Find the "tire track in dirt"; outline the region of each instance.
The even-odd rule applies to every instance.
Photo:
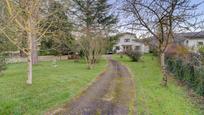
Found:
[[[52,114],[53,115],[128,115],[129,111],[129,107],[133,100],[135,92],[134,89],[134,82],[131,78],[131,76],[127,68],[118,62],[111,59],[109,59],[109,65],[107,70],[97,78],[95,82],[77,98],[71,101],[63,107],[56,110],[47,112],[46,114],[48,115]]]

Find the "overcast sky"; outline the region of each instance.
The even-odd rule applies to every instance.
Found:
[[[202,2],[204,2],[204,0],[191,0],[192,4],[196,4]],[[119,3],[123,0],[108,0],[110,4],[111,2],[111,4],[114,3]],[[203,4],[201,5],[200,5],[198,9],[199,11],[203,11],[204,13],[204,4]]]
[[[120,2],[123,0],[109,0],[107,1],[111,4],[113,4],[114,8],[113,12],[114,11],[116,13],[118,13],[117,9],[116,11],[117,8],[115,7],[119,7],[122,3]],[[198,13],[204,13],[204,3],[200,5],[197,10]],[[192,4],[198,4],[199,3],[204,2],[204,0],[191,0]],[[125,22],[127,19],[125,17],[121,16],[120,19],[120,24],[126,23]],[[127,32],[131,32],[131,30],[128,30],[124,27],[122,28],[118,31],[124,32],[129,31]],[[204,15],[203,17],[200,17],[204,19]]]

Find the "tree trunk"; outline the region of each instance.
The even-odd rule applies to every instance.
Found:
[[[28,63],[27,61],[28,65],[28,77],[27,84],[31,85],[32,83],[32,58],[31,51],[29,51],[28,54]]]
[[[32,64],[37,64],[38,62],[38,53],[37,49],[38,47],[37,46],[36,35],[34,35],[32,39]]]
[[[32,84],[32,34],[30,31],[28,34],[28,46],[29,44],[28,48],[29,46],[28,53],[27,58],[28,58],[27,62],[28,66],[28,77],[27,84]]]
[[[27,59],[28,69],[28,77],[27,84],[31,85],[32,83],[32,63],[33,57],[32,59],[33,49],[33,32],[32,31],[33,27],[33,23],[32,25],[33,21],[30,17],[30,19],[28,19],[28,28],[31,29],[27,32],[28,42],[27,40],[28,44],[28,48],[27,55],[28,61]]]
[[[160,55],[160,60],[161,66],[163,77],[162,85],[163,84],[164,86],[168,86],[167,85],[168,80],[166,71],[165,58],[165,54],[163,51]]]

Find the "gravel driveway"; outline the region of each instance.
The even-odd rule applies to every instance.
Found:
[[[134,100],[135,95],[134,97],[135,92],[134,87],[134,83],[129,72],[127,68],[118,62],[111,59],[109,59],[109,65],[106,71],[99,76],[98,76],[96,80],[88,89],[83,92],[82,92],[80,96],[72,100],[68,103],[62,107],[52,111],[47,112],[46,114],[59,115],[128,115],[130,109],[129,107]]]

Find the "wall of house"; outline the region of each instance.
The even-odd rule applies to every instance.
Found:
[[[204,45],[204,38],[199,38],[201,39],[187,39],[184,41],[184,45],[191,49],[192,50],[197,51],[199,46],[202,45]]]
[[[135,41],[136,37],[133,35],[132,35],[126,34],[128,35],[124,35],[120,37],[118,43],[114,46],[113,50],[115,50],[117,51],[115,52],[118,53],[123,52],[124,51],[123,46],[124,45],[131,46],[133,50],[136,50],[137,47],[140,47],[139,50],[144,53],[148,53],[149,51],[149,47],[144,45],[144,43]],[[120,50],[117,50],[116,49],[118,49],[115,47],[119,47]],[[130,39],[129,40],[127,43],[126,39]]]
[[[149,53],[150,49],[151,48],[147,45],[144,45],[144,51],[142,52],[147,53]]]
[[[125,35],[124,35],[119,38],[118,45],[124,44],[127,45],[131,45],[135,42],[133,40],[137,38],[133,35],[127,35],[129,34]],[[125,42],[125,39],[130,39],[130,41],[129,42]]]

